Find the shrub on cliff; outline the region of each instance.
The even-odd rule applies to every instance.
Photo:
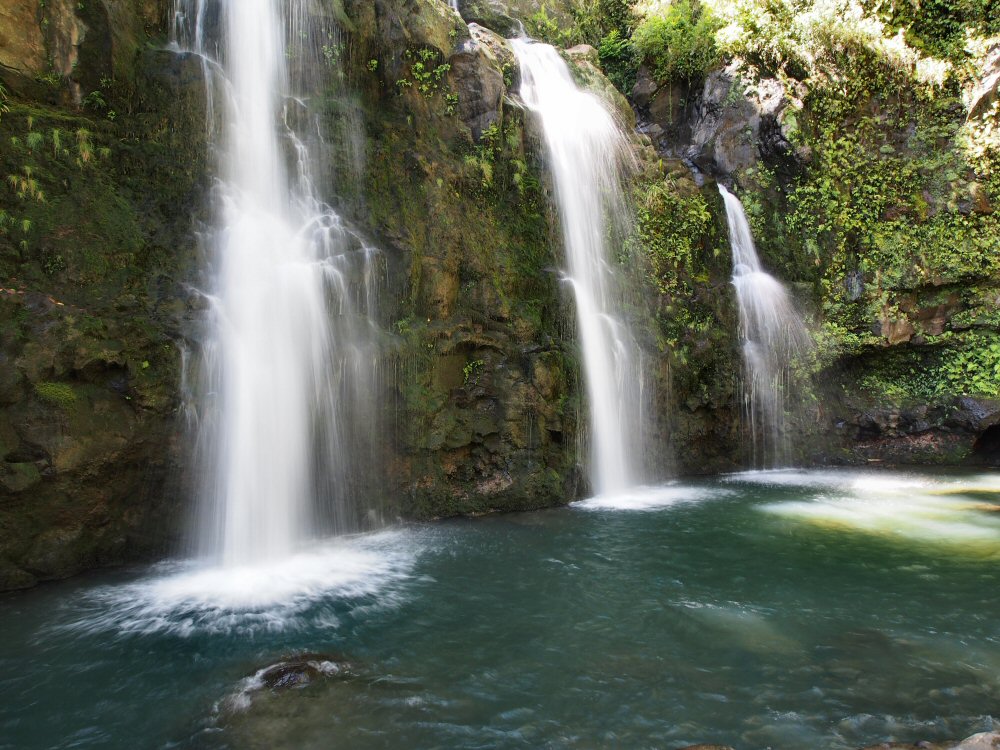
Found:
[[[699,82],[711,68],[719,62],[720,56],[715,40],[715,35],[721,24],[706,6],[690,0],[677,0],[665,9],[647,16],[636,28],[632,38],[632,43],[638,57],[649,65],[655,78],[661,83],[680,82],[691,84]]]

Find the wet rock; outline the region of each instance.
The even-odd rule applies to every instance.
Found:
[[[909,342],[913,337],[916,331],[912,323],[906,318],[899,319],[895,318],[885,317],[879,322],[879,329],[881,333],[886,339],[889,345],[895,345]]]
[[[499,120],[502,100],[506,92],[505,82],[501,69],[503,64],[509,62],[509,54],[501,38],[488,29],[473,23],[469,27],[471,37],[460,45],[459,49],[449,59],[449,80],[458,97],[457,112],[462,121],[471,129],[474,138],[479,139],[483,131]]]
[[[997,750],[1000,746],[1000,732],[985,732],[968,737],[958,742],[939,742],[919,741],[914,743],[892,742],[886,742],[867,746],[861,750]]]
[[[845,275],[844,284],[848,299],[853,302],[859,300],[863,296],[865,291],[864,274],[859,270],[854,270],[849,272]]]
[[[290,659],[282,661],[265,668],[257,673],[256,677],[262,687],[273,690],[301,689],[317,681],[333,677],[342,677],[352,673],[346,661],[333,656],[324,654],[302,654]]]
[[[4,559],[0,558],[0,591],[9,591],[30,588],[38,583],[37,578],[26,571]]]
[[[735,750],[731,746],[715,744],[695,744],[678,749],[681,750]]]
[[[460,3],[460,13],[465,21],[487,28],[507,38],[516,36],[520,30],[520,23],[511,13],[507,5],[497,0],[470,0]]]
[[[222,699],[216,706],[219,715],[227,721],[239,720],[248,714],[250,708],[267,711],[267,706],[273,704],[291,691],[300,690],[337,678],[344,678],[355,675],[346,660],[327,654],[305,653],[290,657],[260,669],[240,682],[234,691]]]
[[[37,466],[33,463],[21,462],[23,463],[6,463],[0,464],[0,487],[11,493],[19,493],[31,488],[41,481],[41,475]]]
[[[556,23],[559,28],[569,28],[574,20],[573,12],[579,8],[579,0],[458,0],[459,12],[466,21],[475,22],[488,27],[508,38],[516,36],[522,31],[521,23],[545,8],[546,15]]]
[[[611,109],[619,121],[629,130],[635,128],[636,120],[634,110],[626,99],[604,74],[601,69],[597,50],[589,44],[579,44],[565,51],[565,57],[574,69],[578,83],[602,99]]]
[[[1000,400],[986,399],[964,396],[954,400],[952,410],[947,421],[948,426],[974,433],[981,433],[1000,423]]]
[[[802,107],[801,92],[793,88],[795,84],[766,78],[750,83],[742,78],[738,64],[734,63],[707,76],[700,90],[690,90],[684,85],[675,83],[658,86],[646,66],[641,67],[631,94],[633,103],[640,112],[640,130],[648,134],[663,155],[681,157],[700,171],[721,178],[728,178],[735,173],[753,166],[762,158],[771,163],[792,166],[804,164],[810,157],[807,149],[800,145],[797,116]]]
[[[776,79],[762,79],[754,85],[747,85],[740,76],[737,66],[732,65],[724,69],[711,73],[706,80],[693,116],[691,143],[686,156],[702,170],[720,176],[728,176],[739,170],[753,166],[760,157],[773,162],[803,160],[793,145],[797,127],[796,114],[801,107],[800,99]]]
[[[968,737],[958,744],[947,750],[995,750],[1000,747],[1000,732],[985,732]]]
[[[658,89],[658,86],[654,80],[648,67],[644,65],[639,68],[636,81],[631,92],[631,99],[635,106],[642,109],[648,109],[652,100]]]
[[[0,68],[6,68],[28,77],[44,72],[47,65],[45,42],[37,19],[38,5],[37,0],[4,0],[0,5]]]

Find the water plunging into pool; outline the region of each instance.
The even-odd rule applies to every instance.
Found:
[[[230,567],[286,559],[308,540],[325,533],[355,530],[366,525],[366,510],[351,502],[351,449],[370,420],[377,376],[376,323],[379,254],[364,243],[320,197],[316,172],[319,130],[306,98],[321,67],[317,29],[306,0],[245,0],[217,3],[206,0],[178,0],[175,43],[203,58],[209,92],[209,122],[217,163],[213,225],[206,230],[208,320],[201,347],[197,410],[201,508],[197,529],[199,551]]]
[[[733,261],[732,283],[737,295],[745,372],[746,412],[749,419],[748,429],[751,435],[754,465],[763,467],[787,464],[788,447],[785,438],[784,424],[791,363],[809,347],[808,332],[784,285],[762,268],[743,206],[737,197],[719,185],[725,203]]]
[[[597,97],[577,87],[566,63],[553,47],[522,38],[510,41],[520,65],[522,78],[520,93],[526,105],[536,114],[544,134],[562,229],[567,281],[573,292],[589,414],[590,472],[593,492],[603,495],[616,493],[641,483],[642,432],[641,427],[641,373],[638,346],[622,315],[619,284],[614,269],[613,249],[609,239],[624,223],[627,210],[621,181],[633,158],[624,132],[608,109]]]

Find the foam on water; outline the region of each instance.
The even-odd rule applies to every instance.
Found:
[[[82,604],[83,614],[68,625],[69,629],[149,634],[162,631],[185,637],[200,633],[216,633],[293,630],[302,627],[335,627],[339,621],[330,608],[321,606],[347,600],[365,600],[377,594],[379,606],[394,606],[401,598],[392,588],[408,577],[419,551],[416,541],[405,532],[397,531],[351,537],[343,537],[310,546],[282,560],[239,566],[208,566],[194,562],[164,563],[155,567],[151,576],[120,586],[103,586],[88,592]]]
[[[929,486],[932,482],[931,478],[914,476],[901,473],[853,471],[821,471],[790,469],[777,469],[734,473],[722,477],[723,481],[771,486],[800,487],[807,488],[819,487],[832,488],[836,487],[845,488],[850,487],[862,491],[868,490],[877,491],[898,490]]]
[[[573,503],[572,507],[585,510],[650,511],[681,504],[704,501],[734,494],[724,489],[675,485],[643,486],[616,493],[600,495]]]

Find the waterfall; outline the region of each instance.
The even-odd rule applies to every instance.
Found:
[[[719,189],[725,204],[733,262],[732,282],[737,296],[745,373],[745,405],[752,442],[753,464],[767,466],[785,464],[788,453],[784,425],[791,363],[809,347],[809,336],[804,324],[783,284],[763,270],[756,251],[751,230],[741,201],[720,184]]]
[[[624,133],[601,100],[577,87],[566,63],[553,47],[525,39],[509,41],[521,66],[521,98],[537,117],[544,134],[561,222],[566,267],[565,277],[573,292],[589,409],[590,473],[594,491],[600,495],[618,492],[639,483],[642,443],[640,424],[641,377],[637,343],[622,318],[609,238],[624,221],[626,207],[622,189],[622,176],[633,158]]]
[[[218,164],[213,196],[213,223],[203,235],[209,266],[206,283],[207,321],[200,345],[196,440],[201,479],[198,533],[201,551],[229,566],[288,557],[305,540],[320,533],[357,528],[364,511],[349,507],[351,451],[363,443],[375,390],[377,329],[374,322],[379,256],[319,199],[313,170],[322,138],[306,101],[332,32],[317,29],[308,13],[309,0],[178,0],[175,28],[176,45],[203,58],[209,90],[210,129]]]

